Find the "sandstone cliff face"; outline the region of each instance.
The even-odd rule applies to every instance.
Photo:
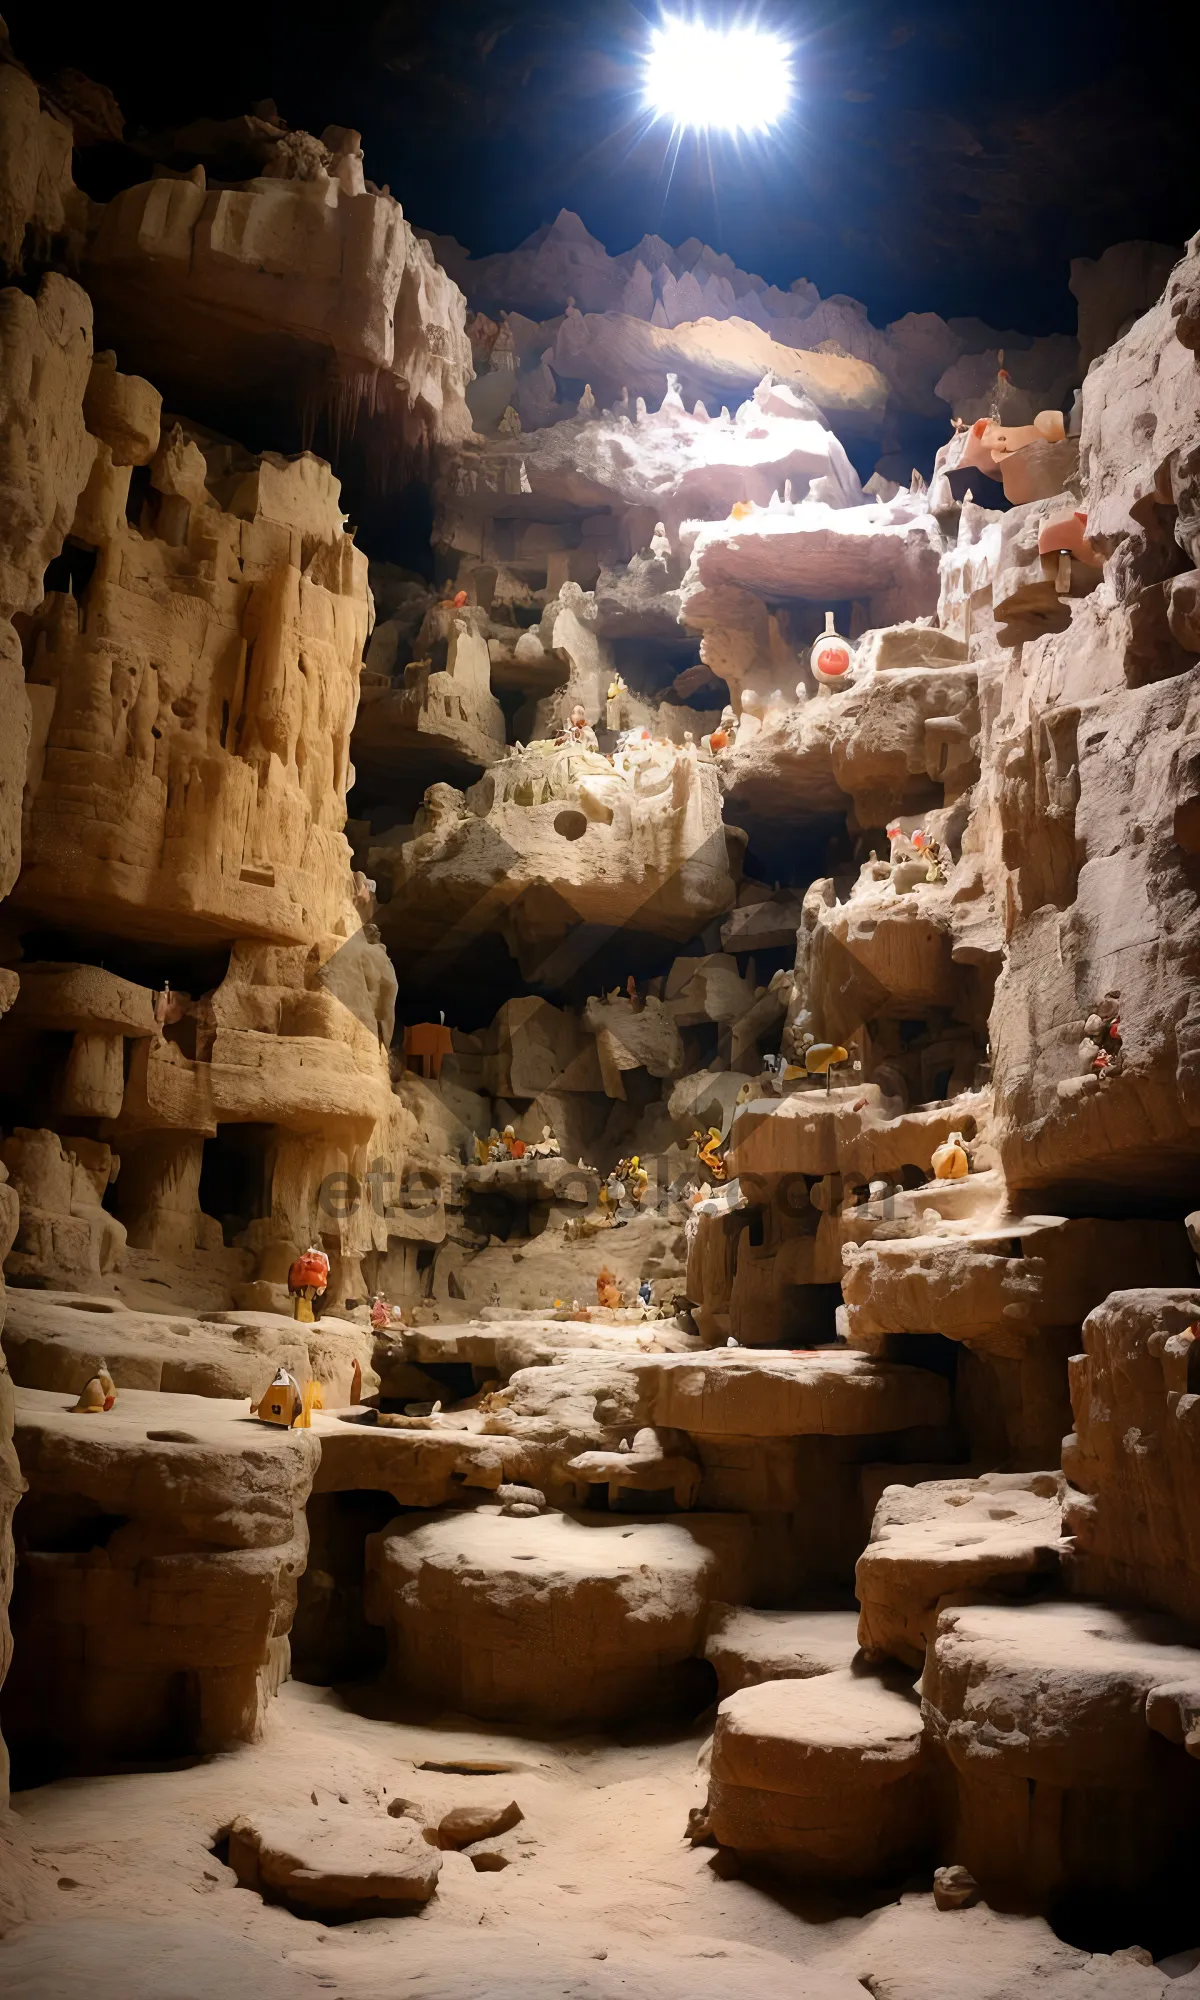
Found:
[[[1021,641],[1009,660],[988,725],[989,761],[1003,771],[998,889],[1009,945],[993,1019],[999,1143],[1007,1177],[1015,1186],[1127,1185],[1170,1193],[1188,1185],[1195,1151],[1192,1083],[1197,932],[1190,825],[1197,633],[1186,610],[1197,556],[1190,483],[1200,395],[1195,356],[1179,338],[1167,294],[1092,368],[1084,388],[1080,505],[1107,560],[1102,583],[1075,609],[1064,632]],[[1089,1072],[1087,1021],[1110,993],[1119,1006],[1122,1058],[1119,1075]],[[1198,255],[1194,246],[1179,272],[1184,285]]]
[[[0,1681],[2,1685],[12,1659],[12,1643],[7,1608],[12,1594],[14,1558],[12,1531],[13,1513],[24,1489],[24,1483],[12,1441],[15,1409],[13,1388],[6,1361],[0,1360]],[[5,1182],[0,1182],[0,1240],[7,1249],[16,1233],[19,1203],[14,1192]],[[0,1811],[8,1804],[8,1756],[0,1736]],[[0,1312],[4,1304],[3,1283],[0,1279]]]
[[[119,934],[152,934],[165,911],[180,938],[243,934],[296,943],[331,929],[345,902],[349,859],[341,834],[358,672],[368,624],[366,562],[345,533],[329,468],[313,458],[255,463],[215,446],[210,467],[198,443],[177,427],[160,440],[156,429],[138,449],[149,475],[136,525],[128,517],[132,464],[101,463],[91,481],[72,538],[97,557],[86,588],[52,593],[29,630],[30,680],[54,699],[39,779],[31,789],[21,897],[67,923],[89,920]]]
[[[0,268],[8,275],[57,253],[82,273],[106,340],[119,347],[125,366],[146,371],[180,409],[258,432],[265,413],[287,440],[323,415],[332,436],[373,425],[388,433],[373,452],[378,469],[410,450],[461,439],[471,431],[463,393],[473,373],[462,295],[409,225],[397,200],[366,181],[358,134],[331,126],[322,139],[261,120],[260,173],[242,184],[208,187],[203,165],[184,175],[164,169],[104,204],[92,202],[73,185],[71,117],[16,64],[6,43],[0,58]]]
[[[73,283],[52,274],[43,279],[36,299],[12,289],[0,293],[0,496],[6,524],[0,567],[0,690],[7,724],[0,752],[0,893],[10,892],[20,862],[20,820],[31,724],[19,640],[10,620],[14,614],[31,613],[42,601],[45,568],[59,553],[92,467],[97,446],[84,425],[83,401],[91,366],[91,303]]]
[[[463,396],[471,371],[464,302],[423,241],[415,237],[397,200],[364,184],[360,149],[336,154],[310,139],[308,149],[279,143],[268,174],[236,187],[207,188],[202,167],[189,177],[161,177],[125,191],[108,204],[87,253],[86,276],[106,333],[123,352],[191,408],[212,407],[215,384],[236,381],[235,403],[248,412],[258,402],[288,413],[288,429],[306,397],[353,427],[360,417],[387,426],[399,447],[461,439],[470,429]]]

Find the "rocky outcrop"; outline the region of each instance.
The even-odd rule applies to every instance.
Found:
[[[22,799],[31,731],[30,703],[25,690],[20,641],[10,619],[33,612],[42,601],[45,569],[60,552],[93,465],[97,447],[85,424],[83,403],[92,364],[90,301],[77,285],[52,273],[43,279],[36,298],[11,288],[0,294],[0,491],[6,525],[4,546],[0,554],[0,693],[7,725],[0,750],[0,895],[11,891],[19,870]],[[0,80],[20,75],[10,65],[0,66]],[[45,707],[39,707],[40,734],[44,737]]]
[[[211,465],[196,440],[177,427],[160,440],[156,429],[138,448],[150,478],[137,527],[127,517],[132,461],[99,460],[72,534],[97,556],[87,587],[50,593],[30,630],[30,679],[53,707],[40,771],[31,789],[19,901],[67,924],[86,921],[127,937],[150,935],[166,915],[180,939],[248,935],[295,944],[334,929],[347,901],[347,851],[341,836],[357,680],[368,622],[365,561],[344,531],[336,480],[316,458],[254,461],[225,446],[210,447]]]
[[[1088,532],[1107,556],[1102,582],[1073,612],[1067,629],[1023,646],[1019,681],[1010,668],[987,728],[1006,771],[997,799],[1007,954],[994,1016],[999,1147],[1007,1177],[1014,1186],[1138,1187],[1182,1191],[1195,1148],[1190,1121],[1195,929],[1187,813],[1191,781],[1187,752],[1196,654],[1183,610],[1190,564],[1197,560],[1189,472],[1200,390],[1194,355],[1178,336],[1166,296],[1094,365],[1084,388],[1080,475]],[[1013,831],[1044,799],[1058,826],[1032,870],[1016,856]],[[1120,1063],[1094,1066],[1101,1049],[1088,1028],[1111,994],[1120,1017]],[[1175,282],[1183,285],[1200,252],[1192,249]]]
[[[431,787],[407,842],[371,850],[370,862],[390,891],[380,913],[383,936],[442,959],[483,932],[499,929],[530,980],[557,984],[552,956],[577,927],[653,932],[683,942],[733,905],[739,852],[723,825],[716,771],[671,745],[650,747],[619,770],[594,751],[541,741],[503,760],[464,795],[443,784]]]
[[[243,1406],[126,1390],[108,1413],[78,1416],[52,1391],[20,1390],[15,1443],[30,1493],[21,1506],[21,1581],[14,1610],[17,1660],[4,1692],[6,1736],[21,1747],[25,1781],[65,1769],[94,1769],[116,1757],[144,1758],[208,1752],[254,1736],[261,1726],[266,1698],[287,1670],[287,1636],[307,1544],[303,1507],[319,1449],[307,1433],[262,1429],[246,1444]]]
[[[924,1481],[913,1487],[888,1487],[876,1509],[869,1542],[856,1567],[856,1589],[860,1601],[859,1642],[868,1658],[896,1660],[916,1669],[924,1666],[941,1599],[954,1594],[1011,1590],[1024,1578],[1036,1589],[1038,1580],[1056,1576],[1064,1550],[1061,1535],[1062,1481],[1053,1474],[1016,1475],[988,1474],[977,1480]]]
[[[1197,1439],[1200,1296],[1194,1289],[1146,1290],[1114,1292],[1089,1314],[1082,1331],[1083,1352],[1072,1360],[1073,1432],[1064,1440],[1063,1465],[1069,1481],[1064,1528],[1071,1537],[1068,1573],[1080,1593],[1171,1612],[1193,1630],[1200,1630],[1193,1510],[1190,1504]]]
[[[979,414],[970,401],[992,386],[1003,354],[1015,392],[1032,410],[1060,400],[1062,385],[1079,379],[1074,341],[996,332],[977,320],[945,321],[933,313],[910,312],[884,329],[873,327],[861,302],[839,294],[824,300],[808,279],[797,278],[785,292],[693,238],[676,249],[655,235],[612,257],[575,214],[565,210],[512,251],[473,259],[452,238],[431,238],[440,259],[477,309],[471,325],[478,366],[493,365],[502,326],[507,365],[516,373],[550,372],[549,397],[555,399],[555,376],[651,395],[660,392],[666,367],[686,376],[688,392],[728,400],[727,387],[740,355],[767,355],[782,380],[801,382],[822,406],[822,391],[839,385],[827,409],[833,423],[854,411],[847,392],[850,383],[866,384],[873,373],[886,395],[893,451],[913,420]],[[871,413],[877,427],[884,410],[881,398]],[[1114,276],[1105,268],[1105,290],[1114,289]],[[903,448],[895,451],[904,478]],[[1089,319],[1085,337],[1098,338]]]
[[[12,1524],[14,1512],[25,1486],[13,1442],[15,1407],[13,1384],[4,1355],[0,1349],[0,1689],[13,1659],[8,1609],[13,1587],[14,1559]],[[17,1197],[0,1172],[0,1246],[7,1248],[16,1232],[19,1212]],[[0,1814],[8,1805],[8,1752],[0,1735]],[[3,1281],[0,1277],[0,1315],[4,1312],[6,1301]]]

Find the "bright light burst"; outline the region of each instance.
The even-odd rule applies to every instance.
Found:
[[[792,81],[790,48],[779,36],[747,24],[720,29],[699,21],[668,18],[653,33],[646,61],[645,95],[648,108],[677,127],[738,132],[763,132],[779,121],[788,105]]]

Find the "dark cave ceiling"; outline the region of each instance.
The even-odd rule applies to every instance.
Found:
[[[1182,6],[1131,7],[1126,0],[995,0],[992,5],[880,0],[762,0],[759,16],[796,45],[799,86],[792,118],[770,141],[743,148],[687,140],[668,176],[666,134],[638,117],[638,58],[655,10],[623,0],[474,0],[349,0],[270,5],[215,0],[188,13],[185,40],[162,5],[48,7],[21,0],[8,13],[15,50],[43,81],[66,61],[114,90],[133,138],[205,115],[233,115],[269,95],[291,124],[319,131],[333,121],[362,129],[369,175],[390,185],[418,226],[457,237],[477,254],[508,248],[567,205],[615,252],[652,230],[675,242],[695,234],[781,285],[798,276],[863,299],[877,324],[911,309],[970,314],[1037,332],[1074,327],[1066,263],[1130,235],[1178,243],[1200,224]],[[117,157],[93,164],[93,174],[133,177]]]

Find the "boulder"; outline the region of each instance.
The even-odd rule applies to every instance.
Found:
[[[442,1857],[410,1822],[368,1816],[333,1804],[327,1812],[312,1809],[290,1814],[254,1812],[236,1816],[228,1831],[228,1860],[241,1886],[306,1917],[337,1921],[398,1915],[425,1904],[436,1891]]]

